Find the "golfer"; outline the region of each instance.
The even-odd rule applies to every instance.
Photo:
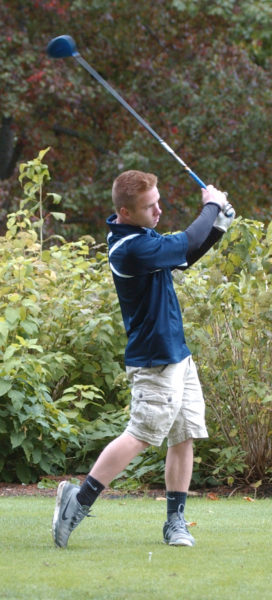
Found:
[[[156,175],[131,169],[119,175],[113,183],[112,196],[116,213],[108,218],[107,223],[110,229],[108,237],[110,266],[119,300],[128,340],[125,352],[125,365],[132,392],[130,419],[124,432],[105,447],[86,479],[80,487],[64,481],[59,484],[53,521],[53,538],[57,546],[66,547],[70,534],[85,516],[100,493],[130,463],[132,459],[150,445],[160,446],[166,437],[168,445],[165,468],[167,515],[163,530],[163,541],[169,545],[192,546],[196,542],[186,526],[184,511],[193,469],[193,440],[208,437],[205,421],[205,406],[196,368],[184,336],[182,318],[172,279],[172,270],[177,269],[187,269],[216,243],[232,222],[235,214],[228,203],[225,194],[210,185],[202,191],[202,209],[199,215],[184,232],[160,236],[155,230],[161,215],[160,198]]]

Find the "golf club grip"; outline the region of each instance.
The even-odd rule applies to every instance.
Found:
[[[190,169],[188,168],[186,169],[189,175],[198,183],[201,188],[205,189],[207,188],[206,184]]]

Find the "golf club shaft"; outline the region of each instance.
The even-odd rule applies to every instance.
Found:
[[[90,73],[92,77],[98,81],[117,101],[133,115],[136,119],[162,146],[186,171],[198,184],[202,188],[206,189],[206,185],[186,164],[174,151],[150,126],[119,94],[107,81],[100,76],[78,52],[73,54],[73,58],[86,70]]]

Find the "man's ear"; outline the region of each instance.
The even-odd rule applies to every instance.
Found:
[[[126,220],[129,216],[129,210],[125,207],[121,207],[119,213],[121,217],[122,218]]]

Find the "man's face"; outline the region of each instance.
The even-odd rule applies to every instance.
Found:
[[[126,209],[126,213],[125,218],[122,214],[122,222],[126,222],[127,224],[150,228],[155,228],[159,221],[160,216],[162,212],[159,205],[160,195],[157,187],[155,185],[151,190],[145,192],[138,197],[133,209]]]

